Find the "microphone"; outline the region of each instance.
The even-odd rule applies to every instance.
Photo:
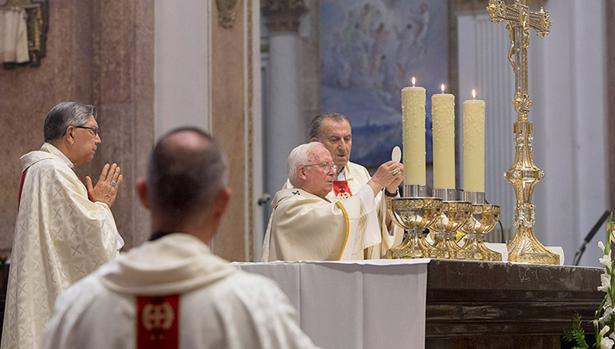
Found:
[[[588,233],[585,238],[580,248],[575,254],[573,261],[573,265],[577,266],[580,262],[580,260],[586,248],[586,246],[593,238],[597,232],[611,214],[610,211],[606,210],[599,219],[594,225]],[[610,241],[605,242],[610,244]]]

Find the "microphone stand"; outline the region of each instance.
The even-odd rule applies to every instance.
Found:
[[[586,236],[582,244],[578,250],[575,254],[573,260],[573,265],[578,266],[580,262],[582,256],[586,248],[586,246],[592,239],[596,233],[607,219],[610,215],[610,211],[606,210],[599,219],[594,225]],[[611,243],[608,240],[607,243]]]

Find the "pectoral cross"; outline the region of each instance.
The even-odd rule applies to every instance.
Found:
[[[542,37],[546,36],[549,32],[551,24],[550,15],[541,7],[538,12],[534,12],[530,11],[526,0],[516,0],[511,4],[507,4],[502,0],[489,0],[489,4],[487,10],[492,21],[496,23],[503,21],[508,21],[507,28],[509,32],[511,44],[508,55],[508,60],[512,66],[516,81],[515,85],[516,89],[513,104],[521,119],[526,120],[531,106],[531,101],[528,94],[528,62],[529,28],[535,29],[538,35]]]

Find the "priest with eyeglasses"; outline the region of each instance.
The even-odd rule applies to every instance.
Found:
[[[331,152],[320,142],[313,142],[295,147],[288,156],[289,186],[277,192],[272,201],[272,211],[263,246],[263,261],[336,260],[364,259],[367,248],[381,244],[382,238],[377,211],[376,198],[385,187],[397,187],[403,179],[403,167],[399,162],[389,161],[381,165],[365,186],[349,197],[331,200],[327,197],[332,190],[337,171],[337,167],[332,158]]]
[[[61,292],[117,255],[124,243],[118,231],[110,208],[114,202],[122,179],[119,166],[106,164],[103,168],[98,181],[94,184],[90,177],[85,177],[85,184],[78,178],[73,169],[92,161],[101,140],[94,106],[73,102],[60,102],[49,111],[44,122],[44,143],[39,150],[29,152],[21,157],[22,173],[18,204],[18,213],[10,262],[10,268],[1,344],[1,349],[36,348],[40,346],[45,323],[50,319],[56,298]]]

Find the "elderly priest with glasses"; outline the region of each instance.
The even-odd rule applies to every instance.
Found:
[[[345,199],[329,200],[326,196],[331,192],[337,169],[330,153],[321,142],[313,142],[293,148],[288,158],[290,188],[285,188],[276,193],[272,203],[272,212],[264,241],[263,254],[263,261],[285,260],[289,261],[306,260],[324,260],[365,259],[365,248],[381,244],[383,237],[380,230],[375,197],[386,187],[397,186],[403,181],[403,166],[398,162],[390,161],[381,165],[371,179],[354,195]]]
[[[21,157],[22,173],[18,202],[19,206],[11,257],[11,262],[2,335],[1,349],[39,348],[45,323],[50,319],[56,297],[65,289],[115,256],[123,245],[123,241],[117,230],[110,207],[114,203],[122,177],[119,166],[106,164],[103,168],[98,181],[94,185],[88,176],[83,184],[72,169],[91,162],[101,141],[97,124],[95,107],[74,102],[62,102],[53,107],[47,114],[44,124],[44,136],[45,142],[39,150],[30,152]]]

